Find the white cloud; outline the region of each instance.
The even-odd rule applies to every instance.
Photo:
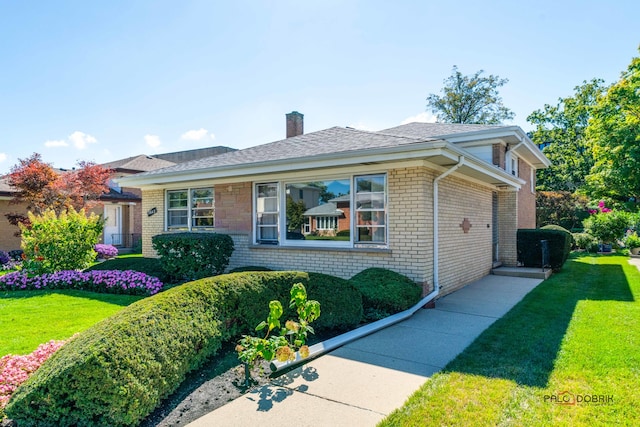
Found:
[[[402,121],[401,124],[402,125],[414,122],[430,123],[434,123],[437,121],[437,117],[430,113],[426,112],[422,112],[414,116],[409,117]]]
[[[69,145],[66,141],[62,140],[48,140],[44,142],[45,147],[53,148],[51,147],[66,147]]]
[[[149,147],[155,148],[160,146],[161,142],[159,137],[160,136],[148,134],[144,136],[144,139],[146,143]]]
[[[0,162],[3,162],[7,160],[7,154],[5,153],[0,153]]]
[[[209,135],[212,140],[215,140],[216,137],[215,134],[211,133]]]
[[[97,143],[97,139],[90,135],[84,133],[80,131],[75,131],[68,138],[71,142],[76,148],[81,150],[85,148],[89,144]]]
[[[209,131],[203,128],[201,128],[197,130],[190,130],[182,134],[181,139],[186,140],[197,141],[201,140],[207,136]],[[216,137],[212,134],[211,133],[212,139]]]
[[[354,124],[349,124],[347,127],[353,128],[358,130],[369,131],[376,131],[377,129],[372,127],[368,125],[363,122],[358,122]]]

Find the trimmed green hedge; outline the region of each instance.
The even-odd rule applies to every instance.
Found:
[[[571,250],[573,238],[566,230],[564,231],[552,229],[519,229],[517,232],[517,246],[518,260],[526,267],[542,268],[542,251],[541,240],[548,240],[549,257],[551,268],[555,270],[559,270],[568,258]]]
[[[571,243],[572,247],[575,242],[573,235],[570,231],[560,225],[550,224],[542,227],[540,227],[540,229],[545,230],[553,230],[562,231],[568,233],[571,237]]]
[[[228,272],[231,273],[247,272],[254,271],[274,271],[266,267],[258,266],[241,266],[243,267],[238,267],[231,270]]]
[[[188,283],[135,303],[78,335],[58,351],[16,391],[6,408],[7,415],[19,422],[20,427],[69,425],[114,426],[136,425],[180,385],[187,373],[199,368],[207,358],[217,353],[224,342],[238,339],[241,334],[249,333],[268,315],[268,301],[277,299],[288,307],[291,285],[299,282],[306,285],[310,298],[320,301],[322,314],[314,324],[317,330],[350,327],[357,325],[362,315],[359,293],[344,280],[322,274],[295,272],[246,272],[211,277]]]
[[[86,269],[87,271],[94,270],[131,270],[141,272],[159,279],[164,283],[171,283],[175,281],[175,278],[170,276],[162,267],[160,259],[154,258],[132,257],[126,258],[117,258],[105,261],[94,265]]]
[[[213,233],[182,232],[157,235],[152,237],[152,246],[161,258],[163,268],[169,275],[182,279],[193,280],[222,274],[227,267],[234,248],[233,239],[228,235]]]
[[[363,317],[363,310],[362,295],[349,281],[333,276],[317,273],[309,273],[309,282],[307,289],[309,299],[320,301],[321,307],[321,315],[313,324],[314,330],[331,329],[349,329],[358,325],[361,321]]]
[[[352,277],[349,281],[353,286],[361,292],[365,316],[365,320],[376,320],[407,309],[419,301],[422,294],[422,288],[412,280],[405,276],[390,270],[381,268],[371,268],[364,270]]]
[[[145,417],[184,380],[187,373],[200,367],[208,357],[216,353],[224,341],[229,341],[253,329],[267,314],[269,301],[273,299],[285,299],[292,285],[297,282],[308,283],[308,274],[296,272],[242,273],[214,277],[188,283],[130,305],[115,315],[81,333],[65,345],[40,367],[29,380],[19,387],[6,407],[6,414],[17,421],[21,427],[65,425],[116,426],[136,425]]]

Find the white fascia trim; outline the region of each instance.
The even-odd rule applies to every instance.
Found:
[[[551,163],[542,152],[531,140],[523,130],[518,126],[510,126],[506,127],[502,127],[494,130],[484,130],[471,132],[460,134],[456,134],[439,137],[453,143],[472,143],[468,146],[478,145],[475,141],[482,140],[492,140],[499,139],[511,136],[515,136],[521,143],[520,147],[526,147],[531,154],[538,160],[543,167],[549,167]]]

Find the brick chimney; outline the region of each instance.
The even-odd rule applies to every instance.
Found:
[[[303,124],[303,119],[304,115],[294,110],[293,112],[286,114],[286,138],[302,135],[304,133]]]

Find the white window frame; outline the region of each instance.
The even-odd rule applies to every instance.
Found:
[[[280,244],[282,227],[281,222],[283,215],[281,215],[282,210],[281,196],[282,192],[281,183],[277,181],[271,181],[265,182],[254,183],[253,187],[252,208],[252,214],[254,227],[253,236],[253,240],[255,244]],[[275,197],[277,210],[275,211],[262,211],[263,214],[277,215],[276,224],[274,225],[260,225],[258,222],[258,194],[259,196],[258,187],[264,185],[276,185],[276,196],[268,196],[271,197]],[[261,239],[259,231],[262,228],[276,228],[277,240],[265,239]]]
[[[352,238],[355,247],[388,247],[389,237],[388,186],[388,174],[384,173],[373,173],[369,174],[364,174],[354,175],[352,184],[354,189],[352,199],[353,206],[351,210],[352,216]],[[381,212],[382,210],[384,216],[383,225],[376,225],[375,227],[379,228],[384,227],[384,242],[374,241],[357,241],[356,238],[358,229],[357,220],[357,215],[358,211],[356,203],[357,195],[357,191],[356,178],[374,177],[378,176],[384,177],[383,204],[383,209],[376,208],[366,209],[362,209],[361,212]],[[378,192],[370,192],[373,194]],[[365,194],[369,192],[362,192]]]
[[[181,230],[185,231],[202,230],[215,230],[215,189],[212,185],[206,187],[194,187],[166,190],[165,193],[165,231],[176,231]],[[196,190],[203,190],[201,189],[211,190],[212,194],[212,208],[205,208],[213,210],[212,221],[214,225],[210,226],[194,226],[193,221],[195,217],[193,214],[196,210],[205,210],[193,207],[193,192]],[[169,203],[169,194],[176,192],[187,192],[187,204],[186,208],[170,208]],[[185,209],[187,213],[187,222],[186,226],[181,225],[177,226],[171,226],[169,223],[169,211],[184,211]]]
[[[316,216],[316,230],[323,230],[321,231],[330,230],[336,230],[338,222],[338,217],[334,216]]]
[[[266,181],[259,181],[253,182],[252,189],[253,193],[252,198],[253,244],[266,246],[275,245],[286,247],[342,248],[366,248],[387,249],[389,245],[389,219],[388,196],[388,174],[386,170],[377,172],[316,177],[312,176],[295,179]],[[350,180],[350,237],[349,241],[311,240],[286,239],[286,185],[304,182],[342,180]],[[385,238],[384,242],[356,242],[356,236],[357,228],[355,222],[356,218],[355,199],[356,178],[368,176],[384,176],[385,180],[384,197],[384,216]],[[258,231],[258,214],[257,210],[258,200],[258,185],[273,184],[277,186],[278,208],[278,220],[277,241],[260,241]]]

